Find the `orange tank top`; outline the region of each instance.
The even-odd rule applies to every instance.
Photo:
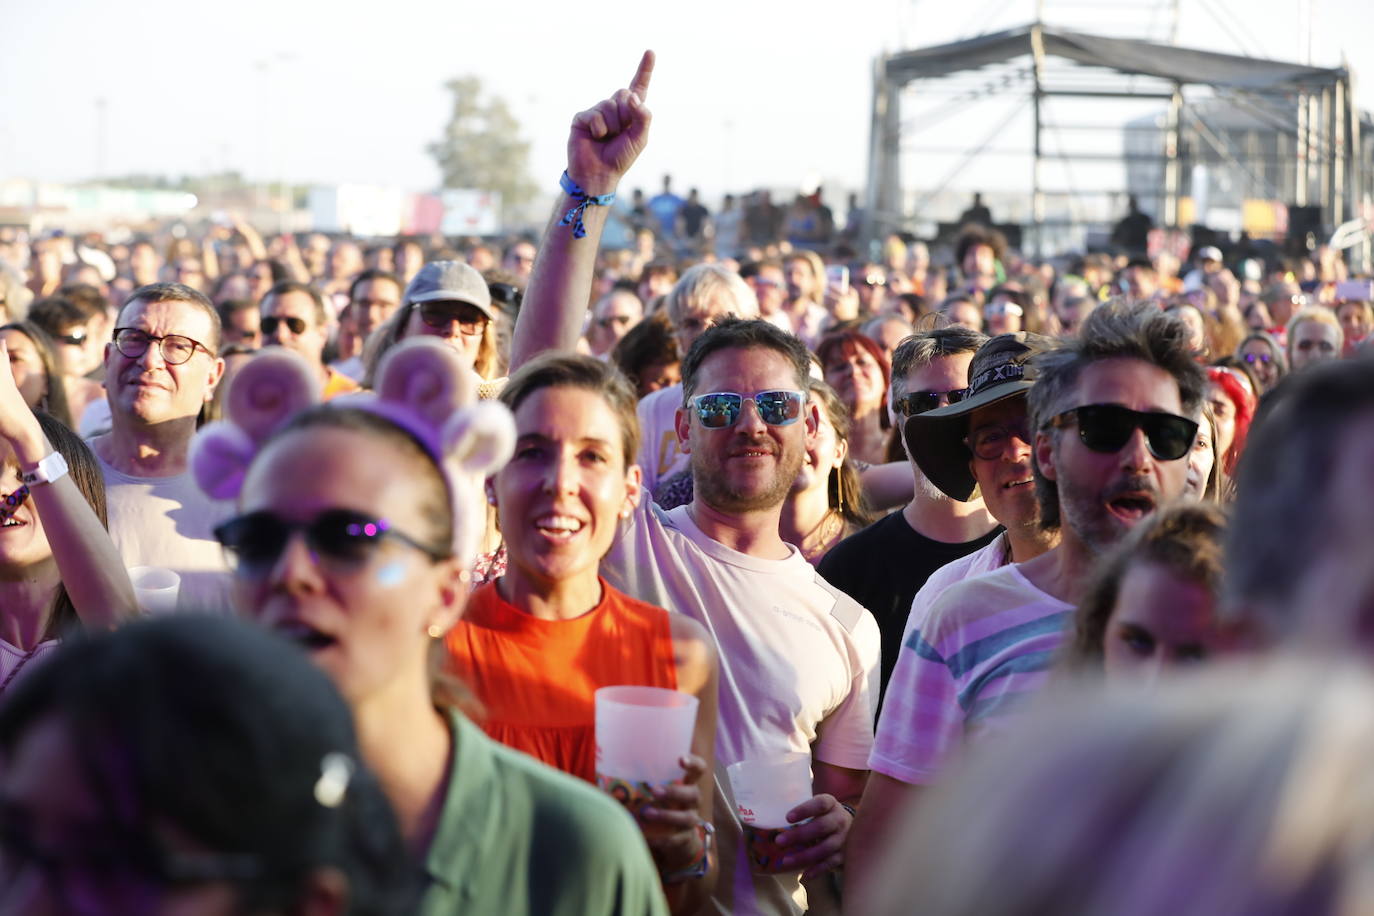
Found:
[[[486,711],[479,723],[493,739],[590,782],[595,782],[594,691],[603,686],[633,685],[678,688],[668,611],[633,599],[601,580],[602,600],[591,612],[571,620],[550,621],[533,617],[502,600],[493,581],[472,594],[462,620],[448,633],[445,642],[454,673],[470,687]]]

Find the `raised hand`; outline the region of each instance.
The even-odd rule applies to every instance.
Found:
[[[645,148],[652,116],[645,103],[656,57],[652,51],[645,51],[630,85],[574,117],[568,141],[568,174],[588,195],[597,196],[614,191],[620,180]]]
[[[13,377],[7,347],[0,338],[0,437],[9,442],[21,460],[35,461],[45,456],[42,431],[17,386]]]

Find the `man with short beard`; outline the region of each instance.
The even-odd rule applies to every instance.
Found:
[[[1189,418],[1199,409],[1206,389],[1205,377],[1188,352],[1186,327],[1151,303],[1111,304],[1100,306],[1085,320],[1080,337],[1042,355],[1032,363],[1037,375],[1028,397],[1034,475],[1042,525],[1060,527],[1061,544],[1027,562],[1012,564],[946,588],[905,642],[914,650],[904,660],[916,665],[905,735],[904,781],[917,788],[938,780],[951,755],[964,743],[1000,729],[1044,683],[1095,560],[1158,506],[1182,495],[1198,424]],[[865,888],[851,886],[856,898],[845,903],[862,913]]]
[[[677,433],[690,462],[694,486],[693,502],[663,514],[645,497],[601,566],[607,581],[635,597],[691,615],[709,629],[721,650],[717,760],[721,767],[810,747],[815,797],[794,809],[796,820],[814,819],[792,829],[780,875],[753,875],[744,854],[741,831],[722,783],[715,807],[722,878],[714,896],[724,911],[740,913],[789,913],[797,887],[796,870],[820,871],[839,864],[838,852],[853,818],[845,809],[862,795],[878,685],[879,632],[871,614],[817,577],[803,556],[779,536],[779,514],[819,422],[818,407],[806,398],[809,356],[799,339],[763,321],[725,318],[699,337],[683,361],[683,404],[677,415]]]
[[[765,321],[729,318],[709,301],[683,313],[677,327],[697,335],[684,357],[674,429],[694,475],[694,501],[665,514],[643,492],[601,568],[607,581],[633,596],[693,617],[709,629],[721,652],[714,813],[721,876],[712,890],[712,912],[794,914],[807,909],[798,874],[814,877],[842,865],[843,841],[853,820],[849,806],[862,795],[876,699],[880,635],[871,614],[821,580],[796,548],[783,541],[778,530],[782,505],[819,426],[819,408],[805,396],[811,361],[802,341]],[[581,236],[559,220],[587,198],[612,192],[646,143],[650,116],[644,102],[654,57],[646,53],[629,88],[575,116],[568,146],[567,175],[584,196],[562,196],[544,237],[512,341],[512,369],[546,349],[571,349],[580,333],[607,207],[585,207]],[[814,795],[788,812],[792,826],[778,838],[784,852],[776,873],[753,875],[724,768],[738,761],[769,758],[801,750],[811,751]],[[757,307],[752,292],[734,277],[748,303]]]

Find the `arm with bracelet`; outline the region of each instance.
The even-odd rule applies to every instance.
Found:
[[[136,599],[125,566],[106,529],[70,475],[65,457],[55,450],[17,388],[10,369],[8,351],[0,341],[0,449],[7,464],[17,466],[18,486],[3,485],[5,499],[0,504],[0,515],[24,522],[31,519],[40,522],[58,576],[84,626],[105,629],[136,613]],[[27,541],[29,536],[15,534],[15,540]],[[11,522],[11,528],[24,528]]]
[[[645,102],[654,64],[654,53],[646,50],[630,85],[573,118],[568,143],[568,167],[559,181],[562,192],[539,247],[512,340],[511,371],[545,350],[573,350],[582,332],[584,314],[591,295],[596,257],[610,204],[621,179],[646,146],[651,116]]]

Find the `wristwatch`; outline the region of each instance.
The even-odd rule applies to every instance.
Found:
[[[50,484],[68,473],[69,467],[63,456],[57,452],[53,452],[41,460],[33,470],[22,472],[21,479],[23,484],[30,487],[40,484]]]
[[[702,846],[702,850],[697,860],[685,867],[676,871],[662,874],[661,878],[664,884],[680,883],[684,881],[704,877],[708,872],[712,853],[715,845],[715,829],[713,824],[703,819],[699,819],[697,826]]]

